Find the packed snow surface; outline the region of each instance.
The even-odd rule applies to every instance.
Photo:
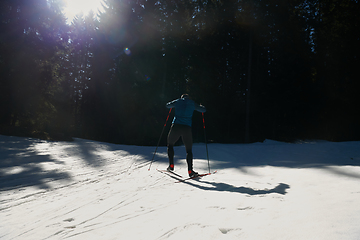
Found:
[[[304,141],[296,143],[286,143],[268,140],[262,143],[244,144],[208,144],[211,171],[218,172],[199,179],[178,182],[178,177],[159,172],[155,169],[165,169],[168,164],[166,147],[159,146],[150,170],[149,165],[156,147],[131,146],[112,144],[80,139],[76,139],[72,142],[56,142],[0,135],[0,239],[97,239],[207,239],[277,239],[298,239],[355,240],[360,238],[360,142],[346,142]],[[209,171],[205,144],[194,144],[194,169],[202,174]],[[175,172],[187,178],[187,170],[184,146],[177,146],[175,150]]]

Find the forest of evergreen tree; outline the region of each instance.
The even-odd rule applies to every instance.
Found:
[[[206,106],[205,120],[208,142],[231,143],[253,142],[268,139],[287,141],[295,141],[299,139],[322,139],[332,141],[360,140],[360,116],[357,112],[360,101],[359,55],[360,37],[360,8],[357,0],[185,0],[103,0],[103,12],[77,16],[69,25],[64,17],[61,0],[2,0],[0,4],[0,134],[25,136],[59,140],[67,140],[76,137],[123,144],[156,145],[169,110],[164,107],[166,103],[187,92],[193,100]],[[193,120],[194,142],[204,142],[201,113],[194,113]],[[166,144],[165,135],[160,144]]]

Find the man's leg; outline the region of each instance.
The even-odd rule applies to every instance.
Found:
[[[192,171],[193,169],[193,155],[192,150],[188,150],[186,154],[186,159],[188,167],[188,171]]]
[[[192,135],[191,127],[185,125],[182,137],[183,142],[185,146],[186,152],[186,159],[188,167],[188,171],[193,171],[193,159],[192,146],[193,142]]]
[[[172,145],[168,145],[167,147],[167,151],[169,160],[169,164],[170,170],[173,170],[174,168],[174,150]]]
[[[179,138],[180,136],[178,132],[179,132],[176,125],[172,125],[169,132],[167,140],[167,150],[169,161],[169,169],[172,170],[174,169],[174,149],[173,147],[176,142]]]

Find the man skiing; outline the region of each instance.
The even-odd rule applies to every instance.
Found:
[[[174,145],[178,140],[181,135],[186,151],[186,158],[188,169],[188,173],[190,177],[194,177],[199,176],[197,172],[193,171],[193,160],[192,145],[193,143],[191,125],[192,127],[192,118],[194,110],[201,112],[206,112],[206,108],[204,106],[197,104],[192,100],[190,98],[188,94],[183,94],[180,98],[173,101],[167,103],[166,106],[168,108],[175,108],[175,115],[170,129],[168,134],[167,143],[167,149],[169,160],[169,167],[166,169],[173,172],[174,168]]]

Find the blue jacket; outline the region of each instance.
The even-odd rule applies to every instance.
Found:
[[[175,116],[172,122],[174,124],[180,124],[190,126],[192,126],[192,118],[194,110],[195,110],[199,112],[206,112],[206,108],[203,106],[197,104],[192,100],[188,98],[180,98],[173,101],[167,103],[166,106],[168,108],[175,108]]]

